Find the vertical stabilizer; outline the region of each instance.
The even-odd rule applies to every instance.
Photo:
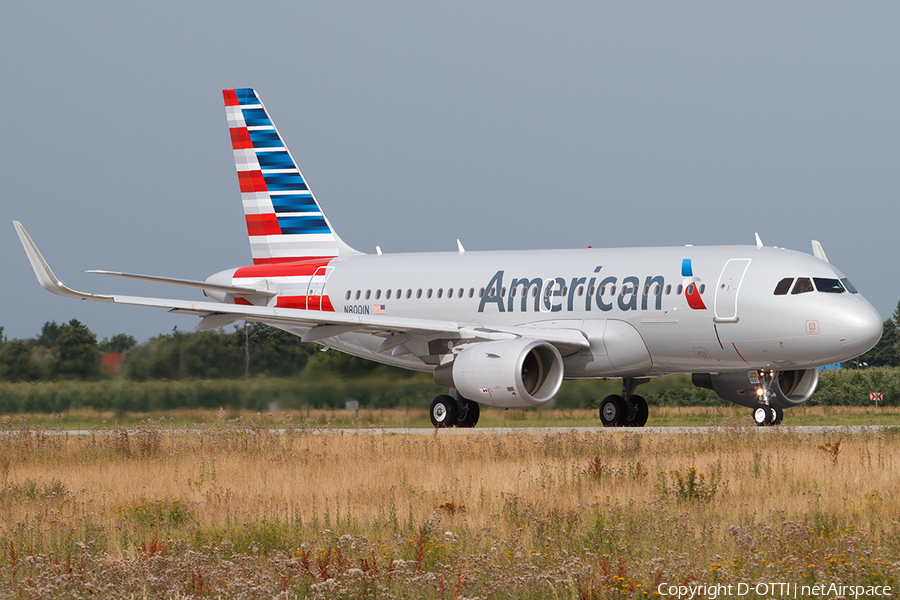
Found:
[[[358,253],[340,240],[318,203],[255,91],[246,89],[223,90],[225,106],[254,264],[291,262]]]

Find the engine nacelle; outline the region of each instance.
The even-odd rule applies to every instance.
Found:
[[[562,359],[557,349],[549,343],[534,339],[518,338],[514,339],[476,343],[466,347],[458,354],[453,362],[441,366],[434,370],[434,380],[440,385],[454,388],[465,398],[487,405],[505,408],[537,406],[549,401],[558,391],[563,379],[564,371]]]
[[[752,408],[759,405],[757,390],[760,386],[751,382],[748,372],[718,373],[717,374],[699,373],[692,374],[692,381],[695,386],[713,390],[720,398],[735,404]],[[796,406],[808,400],[814,392],[817,386],[819,375],[818,368],[778,372],[769,389],[774,395],[769,398],[770,404],[782,409]]]

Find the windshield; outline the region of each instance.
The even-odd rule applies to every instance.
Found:
[[[828,293],[842,293],[845,291],[839,280],[835,279],[814,277],[813,280],[818,291]]]

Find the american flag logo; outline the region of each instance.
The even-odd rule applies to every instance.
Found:
[[[373,314],[378,315],[384,315],[385,313],[385,305],[383,304],[375,304],[377,305],[373,305]]]

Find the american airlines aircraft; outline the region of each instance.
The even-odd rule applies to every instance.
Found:
[[[466,252],[458,241],[458,252],[365,255],[344,243],[322,210],[254,89],[223,90],[223,94],[254,264],[223,271],[199,281],[104,271],[89,272],[200,289],[212,302],[82,293],[60,283],[20,222],[13,222],[40,284],[54,294],[87,300],[154,307],[201,317],[197,330],[213,330],[241,320],[264,323],[300,336],[302,340],[389,365],[433,373],[434,381],[450,390],[432,400],[430,415],[435,427],[472,427],[478,422],[479,404],[503,408],[539,406],[551,401],[565,378],[622,378],[622,394],[605,397],[599,410],[603,426],[644,426],[649,408],[635,388],[655,376],[691,372],[694,385],[714,390],[724,400],[750,408],[757,425],[779,424],[784,410],[807,401],[818,385],[818,367],[856,357],[874,346],[882,334],[882,321],[876,310],[827,259],[820,243],[813,241],[813,255],[762,245],[728,246]]]

